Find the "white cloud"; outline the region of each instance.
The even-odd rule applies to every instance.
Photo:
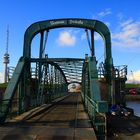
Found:
[[[140,70],[133,72],[131,70],[131,74],[128,75],[127,80],[128,78],[127,82],[130,83],[140,83]]]
[[[104,17],[108,15],[112,14],[111,9],[107,8],[109,9],[106,9],[103,11],[97,14],[99,15],[97,16]]]
[[[4,81],[4,75],[1,71],[0,73],[0,83],[3,83]]]
[[[124,47],[140,47],[140,22],[132,20],[133,19],[129,19],[127,20],[122,22],[119,27],[120,27],[120,28],[119,32],[112,34],[113,42],[113,46]]]
[[[76,37],[71,33],[73,32],[67,31],[62,31],[64,32],[60,32],[57,42],[58,42],[60,46],[66,46],[64,45],[69,46],[74,46],[76,42]]]

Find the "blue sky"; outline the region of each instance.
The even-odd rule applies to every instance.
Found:
[[[14,0],[0,0],[0,50],[0,83],[3,79],[4,64],[3,66],[3,56],[5,52],[6,42],[6,32],[8,24],[9,26],[9,42],[10,66],[16,66],[19,59],[23,52],[23,43],[24,33],[28,26],[35,22],[45,20],[55,19],[62,18],[83,18],[94,19],[99,20],[105,23],[109,28],[111,33],[112,43],[112,49],[113,59],[114,65],[128,65],[128,77],[129,81],[140,81],[140,66],[139,62],[140,58],[140,7],[139,9],[140,1],[138,0],[75,0]],[[50,30],[48,38],[47,45],[46,53],[48,53],[49,57],[84,57],[85,53],[89,53],[88,43],[86,38],[84,29],[74,28],[64,28],[58,29]],[[103,40],[97,33],[95,36],[95,49],[97,60],[103,61],[104,47]],[[38,52],[37,37],[33,40],[32,57],[36,56]]]

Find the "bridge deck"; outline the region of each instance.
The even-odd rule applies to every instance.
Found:
[[[18,119],[13,120],[9,123],[5,124],[5,125],[0,127],[0,140],[13,140],[11,139],[18,140],[69,140],[96,140],[96,136],[89,119],[87,114],[85,113],[80,94],[78,93],[73,93],[68,96],[62,100],[49,107],[44,108],[44,105],[43,107],[43,111],[39,111],[38,113],[33,112],[28,114],[24,115],[24,120],[22,116],[18,117]]]

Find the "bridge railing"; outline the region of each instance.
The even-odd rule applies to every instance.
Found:
[[[35,93],[33,94],[37,95],[36,99],[37,97],[36,103],[38,104],[42,104],[42,102],[47,103],[45,102],[50,102],[56,98],[60,97],[66,93],[68,89],[67,88],[67,84],[65,79],[61,72],[58,68],[56,64],[54,63],[42,63],[40,67],[40,64],[38,62],[34,62],[36,67],[32,68],[31,82],[33,89],[35,90],[31,91]],[[33,87],[38,87],[36,88]]]
[[[12,116],[18,115],[29,110],[41,105],[49,103],[53,100],[62,96],[66,95],[66,94],[68,90],[66,80],[62,72],[56,64],[47,62],[43,62],[42,61],[40,65],[40,60],[38,61],[33,62],[25,58],[21,58],[18,63],[15,69],[12,77],[11,77],[5,92],[3,96],[3,100],[1,101],[0,110],[0,123],[3,123],[8,118]],[[32,66],[35,66],[34,72]]]
[[[22,76],[21,76],[23,72],[25,64],[25,60],[21,58],[18,63],[16,68],[15,69],[15,70],[11,79],[9,82],[5,92],[3,96],[3,100],[1,101],[0,116],[0,122],[4,122],[6,119],[11,109],[13,100],[15,99],[17,91],[19,88],[19,86],[18,86],[21,80]]]
[[[126,78],[127,74],[127,66],[125,65],[121,65],[123,66],[115,66],[114,69],[114,74],[115,76],[113,77],[118,78]]]
[[[108,112],[108,105],[107,101],[103,101],[101,98],[101,95],[98,75],[98,71],[96,67],[96,60],[93,56],[92,58],[88,58],[87,61],[86,59],[83,67],[82,84],[82,95],[83,101],[85,105],[85,107],[87,111],[95,129],[97,137],[102,140],[102,139],[104,140],[106,136],[106,112]]]
[[[113,77],[116,78],[124,78],[125,79],[127,75],[127,65],[122,65],[120,66],[114,66],[113,71]],[[105,78],[106,74],[105,67],[103,62],[101,62],[98,67],[98,77],[101,78]]]

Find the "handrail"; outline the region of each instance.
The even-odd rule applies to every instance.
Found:
[[[24,69],[25,61],[24,59],[20,59],[16,67],[12,77],[8,84],[8,85],[4,94],[2,103],[1,104],[2,107],[0,113],[0,123],[1,123],[5,121],[7,116],[9,112],[9,107],[10,109],[11,103],[13,98],[18,85],[20,79],[23,71]]]

